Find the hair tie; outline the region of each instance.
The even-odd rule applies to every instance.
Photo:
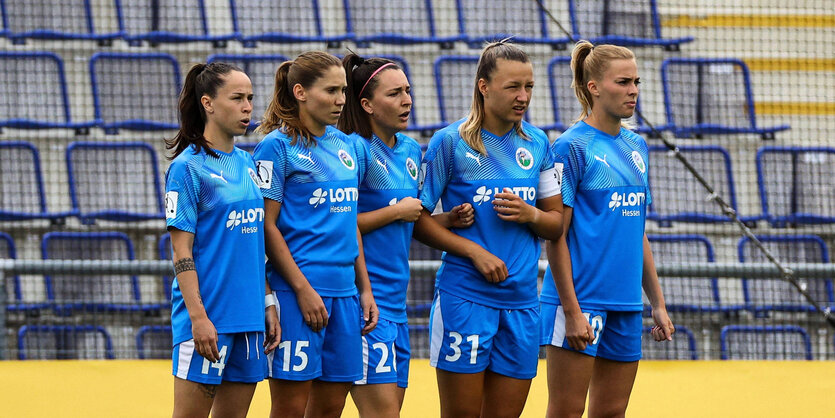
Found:
[[[374,71],[365,83],[359,92],[358,97],[361,97],[365,89],[371,80],[372,79],[380,72],[385,68],[390,66],[394,66],[396,64],[392,62],[388,62],[379,67],[378,69]]]

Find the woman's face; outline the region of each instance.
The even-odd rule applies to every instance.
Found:
[[[632,117],[636,106],[640,80],[638,76],[636,62],[632,59],[618,59],[609,62],[609,66],[599,80],[589,81],[589,89],[594,97],[593,113],[601,112],[620,119]]]
[[[237,71],[232,71],[220,77],[224,82],[218,89],[214,98],[203,96],[203,101],[208,123],[216,125],[220,131],[232,137],[245,134],[251,119],[253,91],[249,77],[244,73]]]
[[[489,81],[481,78],[478,82],[480,91],[484,98],[485,113],[487,118],[495,118],[496,122],[514,124],[522,120],[530,102],[534,83],[532,64],[523,62],[503,59],[498,59]],[[496,134],[503,134],[503,132],[496,132]]]
[[[399,69],[387,69],[376,75],[377,83],[370,99],[361,99],[361,105],[368,114],[373,124],[383,131],[394,133],[401,131],[407,128],[412,105],[412,99],[410,93],[410,84],[403,71]]]
[[[335,125],[338,120],[345,102],[346,77],[344,69],[340,66],[331,66],[306,89],[297,83],[294,87],[294,94],[299,103],[300,112],[305,112],[314,126],[306,126],[313,132],[321,131],[328,125]]]

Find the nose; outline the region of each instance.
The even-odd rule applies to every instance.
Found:
[[[412,104],[412,98],[410,94],[408,93],[404,93],[403,101],[403,105],[406,105],[411,106]]]
[[[253,105],[252,101],[247,99],[246,101],[245,99],[245,103],[244,110],[243,108],[244,113],[251,113],[253,109]]]
[[[341,92],[336,95],[336,99],[335,104],[339,106],[343,106],[345,104],[346,100],[346,96],[344,92],[345,91]]]

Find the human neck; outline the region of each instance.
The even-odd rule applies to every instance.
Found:
[[[210,148],[218,150],[227,153],[231,153],[234,148],[234,137],[218,129],[213,125],[207,125],[204,130],[203,135],[207,142]]]
[[[496,118],[487,117],[486,115],[481,128],[497,136],[503,136],[508,132],[514,127],[514,123],[500,120]]]
[[[395,130],[387,129],[377,124],[372,121],[371,123],[372,133],[382,140],[385,144],[391,148],[395,147],[396,141],[396,133],[399,131]]]
[[[320,137],[326,133],[327,125],[322,124],[314,120],[308,113],[304,112],[300,112],[299,118],[303,126],[309,130],[311,134],[316,137]]]
[[[621,125],[621,119],[601,111],[597,112],[592,111],[592,112],[584,121],[591,126],[612,136],[616,136],[620,133]]]

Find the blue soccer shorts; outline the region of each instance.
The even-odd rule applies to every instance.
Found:
[[[402,388],[406,388],[408,383],[410,355],[410,343],[408,323],[397,323],[380,318],[376,327],[373,331],[362,337],[363,377],[353,383],[359,385],[372,384],[395,383]]]
[[[217,385],[224,381],[255,383],[264,379],[267,375],[267,355],[263,354],[264,332],[243,332],[241,333],[218,334],[217,346],[221,359],[216,362],[212,362],[199,355],[195,349],[193,339],[176,344],[173,349],[173,375],[179,378],[198,383]]]
[[[587,345],[586,349],[578,352],[594,357],[599,357],[610,360],[624,362],[637,361],[641,359],[642,317],[640,312],[630,312],[595,310],[583,310],[583,314],[589,322],[594,332],[594,339],[592,343]],[[541,303],[542,316],[540,345],[551,345],[573,351],[577,351],[570,347],[565,336],[565,315],[562,306],[549,303]]]

